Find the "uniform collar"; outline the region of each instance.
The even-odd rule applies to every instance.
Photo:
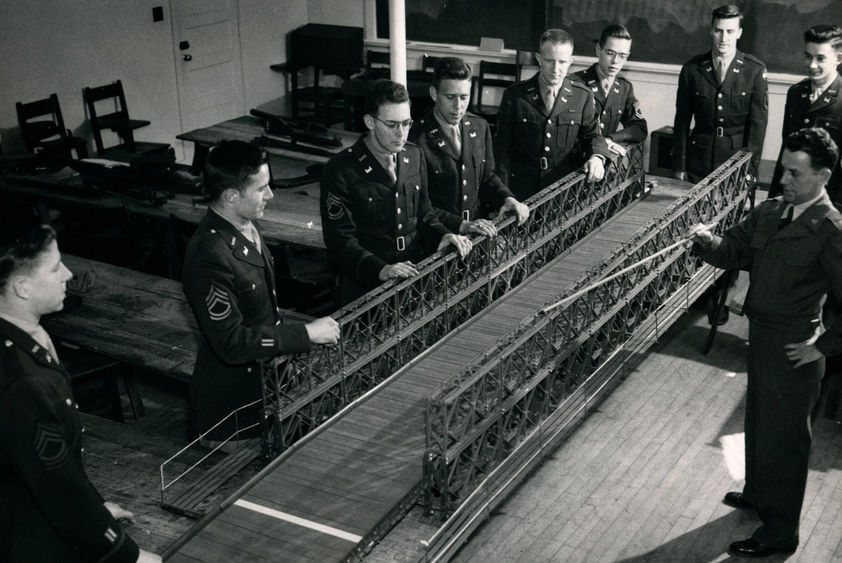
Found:
[[[375,157],[369,149],[365,141],[365,135],[363,135],[348,149],[355,166],[361,176],[368,178],[371,181],[382,183],[388,185],[392,184],[391,179],[383,166]],[[400,182],[403,168],[411,162],[405,145],[400,152],[396,153],[397,181]]]
[[[41,364],[63,372],[63,368],[51,357],[47,349],[36,341],[25,329],[12,322],[0,316],[0,347],[4,348],[10,348],[15,345],[30,356],[36,361]]]
[[[823,108],[836,102],[842,89],[842,76],[838,75],[833,82],[829,83],[820,96],[812,103],[808,100],[812,91],[812,84],[809,78],[805,80],[802,86],[801,98],[807,108],[811,110],[817,110]]]
[[[725,80],[720,85],[714,63],[715,58],[711,50],[708,52],[706,57],[699,63],[702,69],[703,76],[715,86],[720,87],[730,80],[733,76],[744,72],[745,60],[745,54],[738,49],[735,53],[734,57],[729,61],[729,68],[725,76]]]
[[[559,88],[556,97],[554,108],[548,113],[544,105],[542,94],[540,90],[539,75],[536,74],[525,82],[526,88],[524,95],[526,99],[542,113],[547,116],[556,114],[558,109],[564,106],[573,94],[572,83],[572,78],[570,74],[566,75]]]
[[[210,232],[219,236],[231,250],[234,256],[255,266],[263,267],[264,263],[261,253],[257,252],[256,247],[231,223],[211,208],[209,208],[206,217],[206,227]],[[269,252],[262,240],[261,244],[264,253]]]

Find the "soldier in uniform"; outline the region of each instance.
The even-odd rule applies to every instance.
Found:
[[[675,177],[698,182],[740,149],[745,149],[753,153],[752,166],[755,174],[760,158],[766,129],[768,112],[768,92],[765,65],[756,58],[737,49],[737,41],[741,35],[743,14],[737,6],[727,5],[714,9],[712,17],[712,50],[693,58],[683,65],[679,77],[674,125],[672,164]],[[695,120],[694,129],[690,130],[691,120]]]
[[[160,557],[137,547],[115,518],[131,518],[130,513],[111,503],[105,503],[87,476],[83,464],[82,429],[76,403],[73,399],[68,375],[58,358],[51,339],[40,324],[40,316],[63,309],[66,285],[73,275],[62,263],[53,229],[45,225],[19,232],[4,234],[0,243],[0,429],[0,561],[12,563],[101,561],[110,562],[161,561]]]
[[[749,321],[748,375],[745,416],[745,458],[746,480],[743,491],[726,493],[724,503],[737,508],[756,508],[762,524],[749,539],[732,543],[730,549],[735,555],[761,557],[797,549],[799,520],[806,485],[811,440],[810,415],[817,401],[826,357],[842,352],[842,323],[834,322],[825,332],[821,320],[822,306],[829,293],[842,298],[842,214],[834,208],[824,187],[838,158],[838,148],[823,128],[797,130],[785,139],[781,160],[783,197],[770,199],[757,206],[746,219],[721,236],[713,236],[706,225],[694,225],[688,230],[702,259],[720,268],[750,267],[750,284],[745,308]]]
[[[409,139],[423,150],[427,166],[428,189],[431,202],[440,221],[453,232],[464,234],[473,232],[496,236],[496,229],[492,223],[483,217],[482,208],[491,209],[500,213],[514,212],[521,224],[528,218],[529,208],[518,201],[496,174],[491,133],[486,120],[467,112],[471,91],[471,69],[461,58],[445,57],[436,62],[430,94],[436,105],[410,130]]]
[[[369,131],[347,150],[333,157],[325,167],[321,181],[320,203],[324,238],[330,260],[341,269],[341,303],[346,304],[388,279],[411,277],[418,273],[414,263],[432,253],[433,249],[453,245],[462,258],[471,250],[469,238],[451,233],[440,221],[433,210],[428,193],[427,165],[422,150],[416,145],[406,141],[412,123],[407,91],[403,85],[387,80],[379,80],[374,83],[366,95],[364,122]]]
[[[646,140],[648,130],[646,121],[643,117],[640,105],[634,94],[633,86],[625,77],[619,74],[630,55],[632,40],[628,30],[621,25],[613,24],[604,28],[596,48],[597,63],[584,70],[573,73],[576,77],[582,80],[592,91],[598,112],[600,131],[612,152],[621,155],[625,155],[625,149],[621,144],[633,144]]]
[[[212,442],[228,439],[235,430],[234,421],[212,428],[234,410],[248,404],[252,405],[237,416],[239,429],[257,424],[261,387],[258,361],[280,354],[293,354],[309,351],[311,343],[335,343],[339,336],[338,324],[328,316],[305,324],[286,321],[277,303],[273,258],[252,221],[262,218],[267,202],[273,197],[269,183],[270,177],[266,152],[255,145],[240,141],[224,141],[210,151],[205,167],[204,182],[211,200],[210,207],[187,246],[184,263],[183,288],[202,334],[190,388],[190,414],[192,426],[202,435],[213,428],[206,438]],[[259,430],[256,426],[239,435],[239,439],[255,436]]]
[[[842,79],[839,75],[837,68],[842,62],[842,29],[837,25],[815,25],[805,32],[805,62],[808,78],[790,87],[787,93],[783,126],[783,138],[787,137],[790,133],[804,127],[821,127],[827,130],[838,146],[842,146]],[[832,200],[838,207],[842,206],[842,171],[836,166],[827,187]],[[769,197],[775,197],[781,194],[780,180],[782,175],[782,169],[779,155],[769,192]]]
[[[536,76],[507,88],[503,94],[497,119],[498,129],[494,144],[498,176],[507,184],[517,199],[522,201],[583,165],[589,183],[601,180],[604,174],[604,163],[610,153],[604,139],[599,133],[598,118],[591,90],[578,80],[566,75],[573,60],[573,38],[567,31],[552,29],[542,34],[536,56],[540,71]]]

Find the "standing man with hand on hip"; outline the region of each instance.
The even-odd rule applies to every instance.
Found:
[[[536,59],[540,69],[536,76],[511,86],[504,91],[497,119],[498,130],[495,140],[495,154],[498,169],[497,174],[508,186],[518,200],[522,201],[582,166],[588,182],[597,182],[603,179],[605,162],[610,154],[604,138],[600,135],[598,118],[591,90],[577,79],[566,74],[573,59],[573,37],[568,32],[558,29],[551,29],[542,34]]]
[[[795,550],[799,542],[799,520],[806,486],[811,442],[811,413],[819,395],[826,357],[842,352],[842,323],[834,322],[826,331],[822,325],[822,307],[829,293],[842,299],[842,215],[832,204],[824,187],[838,158],[838,148],[825,130],[816,128],[791,133],[785,140],[781,158],[783,198],[770,199],[757,206],[746,219],[721,236],[714,236],[706,225],[694,225],[688,230],[698,254],[707,262],[719,268],[750,267],[750,284],[744,309],[749,319],[748,374],[745,417],[745,459],[746,481],[742,492],[727,492],[724,503],[739,509],[756,508],[762,524],[750,538],[732,543],[729,551],[738,556],[761,557]]]
[[[330,344],[339,341],[339,326],[333,318],[324,317],[305,324],[287,321],[277,303],[273,258],[253,222],[263,217],[265,208],[272,195],[267,153],[255,145],[241,141],[223,141],[209,152],[204,173],[204,183],[211,200],[209,208],[189,243],[185,254],[183,280],[184,292],[197,321],[202,334],[190,389],[190,422],[200,434],[208,433],[209,445],[228,439],[235,430],[233,423],[213,427],[236,408],[260,401],[262,394],[259,361],[281,354],[303,353],[309,350],[312,343]],[[239,428],[259,423],[260,404],[254,404],[238,416]],[[256,427],[238,437],[246,438],[258,435],[260,430]]]
[[[635,97],[632,84],[623,76],[619,74],[631,53],[632,39],[627,29],[621,25],[613,24],[604,28],[596,48],[597,63],[584,70],[573,74],[584,82],[593,94],[599,118],[600,132],[605,138],[609,149],[617,155],[625,155],[625,148],[621,145],[641,142],[646,139],[648,130],[646,121],[643,117],[639,102]]]
[[[713,10],[711,27],[712,47],[710,52],[696,56],[683,65],[679,76],[673,137],[673,171],[676,178],[699,182],[741,148],[753,153],[751,174],[755,174],[761,155],[768,117],[768,92],[766,67],[760,60],[737,49],[737,40],[741,37],[743,14],[737,6],[725,5]],[[691,120],[695,120],[694,129],[690,130]]]
[[[11,563],[100,561],[109,563],[160,562],[160,557],[138,547],[116,520],[133,516],[115,504],[105,502],[87,476],[83,463],[82,428],[77,405],[73,399],[68,375],[58,358],[51,339],[39,322],[42,316],[62,310],[67,283],[73,276],[62,262],[54,230],[45,224],[30,229],[0,235],[0,429],[0,561]]]
[[[482,207],[516,214],[519,222],[523,223],[528,217],[529,211],[527,206],[517,201],[496,173],[491,133],[487,123],[483,118],[467,112],[471,91],[471,69],[461,58],[445,57],[436,62],[430,94],[436,105],[410,130],[409,139],[420,147],[425,156],[430,200],[440,221],[453,232],[462,234],[477,233],[493,236],[497,234],[496,227],[482,215]]]
[[[842,29],[837,25],[822,24],[814,26],[805,32],[804,37],[805,45],[804,60],[808,78],[790,87],[787,93],[782,134],[784,139],[792,132],[805,127],[821,127],[827,130],[838,146],[842,146],[842,80],[838,73],[838,67],[842,62]],[[842,206],[842,172],[837,162],[827,186],[828,193],[837,207]],[[783,172],[779,155],[769,192],[769,197],[775,197],[781,194],[782,190],[780,182]]]

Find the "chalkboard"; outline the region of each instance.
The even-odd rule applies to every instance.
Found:
[[[478,46],[480,37],[503,37],[506,48],[534,50],[539,37],[545,28],[556,27],[566,29],[574,35],[576,55],[594,55],[593,45],[603,28],[610,23],[621,23],[629,29],[633,39],[631,60],[683,65],[690,57],[710,50],[710,19],[712,10],[727,0],[420,0],[406,0],[407,40]],[[803,74],[803,31],[819,23],[842,23],[842,0],[744,0],[738,3],[745,14],[744,29],[739,48],[760,58],[770,71]],[[377,0],[378,37],[388,37],[388,0]]]

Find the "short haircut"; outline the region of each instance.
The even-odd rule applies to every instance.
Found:
[[[837,164],[839,156],[839,149],[828,132],[824,128],[816,127],[812,128],[804,128],[788,135],[784,141],[784,148],[791,152],[802,151],[808,154],[811,160],[811,164],[814,169],[826,168],[833,170]]]
[[[205,188],[212,202],[218,201],[224,191],[229,188],[240,191],[245,187],[248,177],[258,172],[263,165],[268,163],[268,155],[265,150],[253,144],[244,141],[234,140],[229,140],[221,142],[211,149],[206,161],[203,175]]]
[[[538,45],[538,50],[539,54],[544,43],[549,42],[555,44],[567,44],[574,45],[574,37],[568,32],[561,29],[548,29],[540,37]]]
[[[599,41],[599,46],[603,48],[608,38],[614,38],[628,40],[632,39],[630,34],[624,26],[617,24],[612,24],[605,27],[602,32]]]
[[[727,4],[715,8],[712,13],[711,25],[713,25],[716,20],[721,19],[739,18],[739,27],[742,28],[743,24],[744,15],[740,8],[733,4]]]
[[[370,115],[377,116],[380,107],[386,104],[398,104],[410,101],[405,85],[386,79],[375,80],[365,96],[364,107],[364,112]]]
[[[834,49],[842,49],[842,28],[834,24],[819,24],[808,29],[804,34],[804,43],[815,43],[817,44],[830,43]]]
[[[435,63],[433,74],[433,85],[437,90],[443,80],[470,80],[472,73],[471,68],[461,58],[455,57],[443,57]]]
[[[5,293],[9,279],[18,272],[28,273],[37,264],[39,256],[46,251],[51,242],[56,241],[56,232],[51,226],[42,224],[24,226],[14,229],[10,226],[6,226],[0,234],[0,293]]]

